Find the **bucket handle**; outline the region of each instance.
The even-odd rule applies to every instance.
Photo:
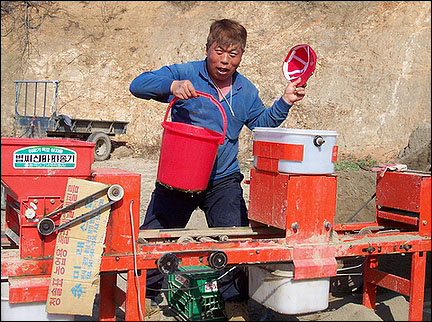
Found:
[[[197,91],[196,90],[196,94],[200,97],[208,98],[212,103],[214,103],[219,110],[221,112],[224,124],[223,137],[220,144],[224,144],[224,140],[226,135],[227,126],[228,122],[227,121],[227,117],[224,109],[220,103],[213,96],[203,92]],[[174,97],[169,104],[168,108],[167,108],[164,120],[164,122],[166,122],[169,112],[173,105],[178,99],[177,97]]]

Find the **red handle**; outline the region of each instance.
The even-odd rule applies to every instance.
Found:
[[[224,124],[223,137],[222,144],[224,143],[224,139],[226,135],[227,125],[227,119],[225,111],[219,101],[218,101],[212,96],[206,93],[195,91],[199,98],[200,97],[208,98],[210,101],[214,103],[219,110],[221,112]],[[173,97],[175,98],[170,102],[165,115],[164,122],[166,122],[169,112],[173,105],[178,99],[177,97]]]

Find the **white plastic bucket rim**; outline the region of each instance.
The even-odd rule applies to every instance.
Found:
[[[301,129],[290,128],[274,127],[276,128],[270,127],[258,127],[253,130],[253,132],[257,133],[261,132],[268,133],[273,133],[287,135],[285,134],[300,135],[311,135],[316,136],[314,135],[329,136],[336,136],[339,134],[335,131],[331,130],[323,130]]]

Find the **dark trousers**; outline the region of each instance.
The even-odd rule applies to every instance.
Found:
[[[211,182],[205,191],[198,193],[189,193],[170,189],[158,183],[155,184],[155,188],[152,194],[143,224],[140,229],[184,228],[187,224],[194,210],[198,207],[203,210],[209,227],[217,227],[248,226],[247,210],[243,195],[243,191],[241,185],[243,178],[242,174],[239,172]],[[246,272],[241,268],[235,269],[218,281],[219,290],[225,301],[241,301],[248,299],[247,277]],[[147,270],[147,288],[146,297],[153,298],[159,294],[162,287],[164,275],[157,270]]]

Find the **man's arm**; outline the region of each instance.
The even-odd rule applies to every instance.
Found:
[[[260,98],[256,97],[255,101],[252,106],[250,116],[248,122],[245,124],[251,129],[258,127],[278,127],[286,118],[290,109],[294,102],[301,100],[305,94],[305,88],[296,86],[301,80],[299,77],[297,80],[288,84],[282,97],[278,100],[269,108],[265,108]]]
[[[129,89],[131,93],[135,96],[139,98],[146,99],[152,99],[156,100],[160,102],[168,103],[171,92],[171,86],[176,77],[175,73],[171,67],[165,66],[160,69],[155,71],[151,71],[145,72],[136,77],[131,83]]]

